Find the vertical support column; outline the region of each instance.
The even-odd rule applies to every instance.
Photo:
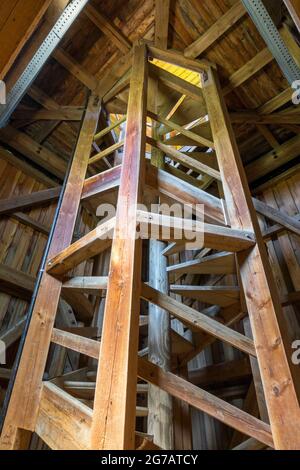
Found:
[[[155,46],[163,49],[167,49],[168,45],[169,18],[170,12],[170,0],[155,0]]]
[[[291,347],[286,336],[287,329],[263,240],[261,235],[248,184],[233,131],[229,116],[215,70],[211,70],[202,76],[203,90],[206,101],[220,170],[222,178],[225,197],[230,221],[233,228],[255,232],[257,242],[254,247],[237,255],[241,278],[243,285],[265,394],[274,441],[276,449],[296,449],[300,447],[300,411],[291,363]]]
[[[142,239],[136,240],[137,219],[135,206],[142,201],[145,167],[145,150],[147,74],[147,47],[143,44],[134,46],[132,74],[130,87],[125,144],[116,218],[116,226],[112,246],[110,270],[98,369],[91,434],[91,449],[134,449],[135,441],[135,421],[139,322],[141,271]]]
[[[162,449],[169,450],[173,449],[173,423],[172,398],[169,394],[152,384],[149,384],[148,397],[148,434],[153,435],[153,442]],[[168,312],[158,307],[153,304],[149,303],[148,343],[149,351],[149,360],[167,371],[170,371],[171,361],[170,324],[170,317]],[[167,294],[168,292],[167,258],[162,255],[162,252],[165,247],[165,243],[155,240],[149,239],[149,282],[152,287]],[[158,80],[155,78],[149,78],[148,109],[155,114],[157,113]],[[152,146],[151,151],[151,164],[159,168],[163,168],[164,164],[164,154],[158,149]],[[152,119],[152,136],[154,139],[159,138],[158,131],[158,123]],[[159,202],[159,197],[155,202]]]
[[[154,385],[149,384],[148,399],[148,407],[149,411],[148,418],[148,434],[153,435],[153,442],[162,449],[169,450],[173,449],[173,424],[172,397],[167,393]],[[148,342],[149,352],[149,360],[166,371],[170,371],[171,359],[170,328],[170,317],[168,312],[152,304],[149,304]],[[156,240],[150,240],[149,259],[150,264],[149,269],[149,282],[152,287],[162,292],[168,293],[168,281],[166,267],[166,259],[162,254],[164,244]]]
[[[42,380],[48,354],[52,330],[56,314],[61,291],[62,282],[44,272],[36,299],[32,316],[10,401],[1,437],[1,449],[16,449],[24,447],[23,437],[26,433],[21,430],[34,431],[37,416],[42,385]],[[68,246],[71,242],[80,201],[93,139],[97,127],[100,109],[100,99],[92,94],[90,98],[77,144],[56,225],[48,256],[48,260]]]

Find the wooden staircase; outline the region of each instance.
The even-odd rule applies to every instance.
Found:
[[[293,366],[290,361],[288,340],[285,336],[284,319],[250,193],[215,70],[199,62],[184,58],[181,54],[165,51],[139,44],[134,47],[125,139],[105,149],[92,150],[94,143],[100,144],[102,138],[117,126],[98,129],[102,100],[94,94],[90,97],[63,197],[46,266],[36,300],[1,436],[1,449],[27,449],[33,431],[52,449],[118,449],[155,448],[150,435],[136,432],[136,417],[146,417],[148,412],[147,406],[137,405],[137,396],[146,397],[151,384],[243,433],[263,447],[286,449],[300,446],[300,415]],[[139,328],[148,322],[140,313],[140,299],[163,309],[191,330],[201,334],[200,346],[187,350],[181,360],[184,365],[216,338],[234,347],[258,361],[270,423],[258,419],[191,383],[174,371],[167,371],[146,359],[147,351],[139,350]],[[208,112],[211,130],[211,138],[168,121],[149,111],[149,118],[204,150],[196,158],[180,151],[166,138],[146,137],[148,72],[165,83],[173,83],[168,74],[149,62],[149,57],[157,57],[162,60],[191,67],[202,73],[202,89],[176,77],[173,85],[199,101],[200,117]],[[201,242],[194,250],[207,249],[205,256],[168,266],[167,271],[171,276],[236,274],[240,282],[235,286],[221,285],[212,286],[172,284],[168,295],[141,281],[142,255],[142,238],[149,237],[150,229],[155,230],[159,239],[169,243],[163,254],[168,257],[185,250],[191,238],[202,235]],[[101,341],[55,327],[56,312],[62,289],[82,302],[91,304],[93,297],[106,297],[104,320]],[[43,377],[51,342],[98,361],[97,367],[85,368],[46,382]],[[77,213],[81,203],[88,202],[96,206],[118,191],[118,202],[116,214],[98,225],[93,231],[72,243],[72,239]],[[195,221],[131,209],[151,194],[184,204],[204,204],[204,224],[200,227]],[[173,169],[187,175],[188,169],[223,184],[224,200],[206,192],[207,179],[194,184],[191,177],[180,180],[169,169],[152,166],[145,158],[146,142],[173,162]],[[111,248],[109,276],[73,276],[70,272],[81,263],[104,252]],[[122,163],[94,175],[88,175],[88,170],[124,146]],[[253,334],[253,340],[230,327],[248,314]],[[172,294],[191,299],[199,299],[210,306],[200,311],[175,298]],[[213,149],[212,162],[217,156],[218,164],[208,165],[207,148]],[[184,224],[184,235],[178,240],[175,233]],[[91,326],[92,317],[86,316],[86,325]],[[211,309],[217,309],[218,316],[210,315]],[[143,237],[136,240],[137,227]]]

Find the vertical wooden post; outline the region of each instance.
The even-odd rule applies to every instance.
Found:
[[[91,449],[134,449],[135,439],[135,419],[139,322],[142,244],[140,239],[136,240],[137,219],[135,206],[142,201],[142,196],[145,168],[146,95],[147,89],[147,47],[143,44],[134,46],[132,74],[130,86],[125,144],[116,218],[116,226],[112,246],[110,270],[98,369],[91,434]]]
[[[148,434],[152,435],[154,444],[162,449],[169,450],[173,449],[173,423],[172,398],[169,394],[152,384],[149,384],[148,397]],[[153,304],[149,303],[148,328],[148,336],[149,360],[167,371],[170,370],[171,358],[170,329],[170,317],[168,312],[158,307]],[[163,292],[168,293],[167,258],[162,255],[162,252],[165,247],[165,243],[155,240],[149,240],[149,282],[152,287]],[[157,113],[158,79],[149,77],[148,109],[155,114]],[[164,154],[158,149],[152,146],[151,151],[151,164],[159,168],[163,168],[164,164]],[[159,124],[154,120],[152,120],[152,136],[154,139],[159,138],[158,132]],[[159,203],[159,197],[154,202]]]
[[[152,435],[154,443],[163,449],[169,450],[173,449],[173,426],[172,397],[167,393],[154,385],[149,384],[148,399],[148,407],[149,411],[148,418],[148,433]],[[149,360],[167,371],[170,371],[171,359],[170,328],[170,317],[168,312],[152,304],[149,304],[148,342],[149,352]],[[149,259],[150,263],[149,270],[149,282],[152,287],[162,292],[168,293],[168,281],[166,267],[166,259],[162,254],[164,244],[156,240],[150,240]]]
[[[1,437],[1,449],[10,449],[24,447],[24,430],[34,432],[39,405],[39,401],[42,387],[42,380],[48,354],[52,330],[56,314],[61,291],[62,282],[44,272],[36,300],[19,367]],[[50,259],[59,252],[67,247],[71,243],[89,158],[94,135],[97,127],[100,109],[100,99],[92,94],[90,98],[78,141],[57,222],[49,252],[48,259]]]
[[[239,153],[229,116],[215,70],[211,70],[202,77],[204,95],[206,100],[224,191],[230,221],[233,228],[255,232],[257,242],[254,247],[237,255],[243,285],[259,364],[269,415],[274,442],[277,449],[296,449],[300,447],[300,411],[295,384],[293,380],[292,367],[290,363],[291,347],[285,337],[286,328],[278,294],[272,274],[263,240],[260,231],[245,173]]]
[[[173,398],[173,408],[174,430],[174,448],[182,450],[192,450],[193,448],[192,426],[191,417],[191,410],[189,404],[177,398]],[[188,378],[188,373],[187,364],[181,368],[179,364],[175,373],[179,376],[187,380]]]
[[[170,8],[170,0],[155,0],[155,46],[163,49],[167,49],[168,43],[169,20]]]

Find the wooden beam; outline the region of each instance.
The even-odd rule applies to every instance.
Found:
[[[206,114],[206,109],[205,102],[203,98],[201,89],[197,86],[188,82],[188,81],[184,80],[169,72],[159,67],[154,64],[150,64],[149,71],[163,83],[169,87],[182,94],[184,94],[190,97],[201,104],[201,108],[199,110],[199,114]]]
[[[0,290],[11,296],[22,299],[28,302],[30,301],[33,293],[36,279],[33,276],[7,265],[0,264]],[[83,321],[87,320],[91,320],[92,314],[92,305],[90,301],[79,292],[69,296],[67,290],[63,290],[63,298],[66,300],[76,313],[78,318]]]
[[[224,211],[221,200],[198,188],[176,177],[164,170],[155,168],[152,164],[146,163],[146,183],[152,191],[155,191],[162,195],[182,204],[188,204],[193,206],[204,205],[204,220],[207,222],[225,226]],[[82,195],[82,201],[94,197],[101,197],[107,192],[118,189],[120,179],[121,167],[118,166],[89,178],[85,182]]]
[[[153,442],[162,449],[171,451],[174,447],[173,422],[173,402],[172,397],[160,389],[152,385],[149,385],[147,406],[149,410],[148,414],[147,427],[148,432],[153,436]],[[170,370],[171,366],[171,357],[176,343],[171,333],[171,328],[170,317],[168,312],[150,303],[148,307],[148,357],[150,361],[156,364],[160,364],[165,370]],[[149,282],[154,288],[158,288],[167,294],[168,291],[168,276],[166,271],[167,259],[161,254],[165,247],[164,243],[157,240],[149,240],[148,257]],[[148,98],[147,109],[154,113],[157,113],[159,100],[159,85],[158,81],[155,77],[151,77],[149,81],[148,92]],[[164,158],[163,153],[152,146],[151,153],[151,164],[156,168],[164,168]],[[159,138],[158,134],[159,122],[152,120],[151,135],[154,138]],[[166,25],[162,26],[162,33],[166,36],[165,47],[167,47],[168,31],[168,18]],[[156,12],[159,7],[165,7],[169,9],[169,1],[164,3],[160,2],[156,3]],[[158,195],[154,192],[152,201],[158,203],[160,200]],[[156,28],[160,27],[159,22],[161,18],[156,17]]]
[[[44,109],[34,110],[36,109],[28,110],[17,110],[13,113],[12,118],[14,120],[27,120],[31,122],[42,120],[46,120],[69,121],[81,121],[82,117],[83,109],[74,107],[59,107],[61,108],[50,110]]]
[[[51,258],[49,256],[49,260],[47,264],[47,272],[53,276],[61,278],[71,270],[82,262],[99,254],[109,248],[112,242],[112,239],[115,226],[115,218],[113,218],[98,226],[93,230],[60,252]]]
[[[40,407],[37,418],[36,433],[52,450],[90,450],[90,438],[92,419],[92,409],[88,406],[72,396],[55,384],[48,381],[42,384]],[[149,441],[150,437],[146,434],[135,432],[135,445],[141,446],[141,450],[149,449],[150,450],[160,450]],[[137,406],[137,414],[144,416],[146,413],[146,409]],[[142,436],[144,441],[141,442]]]
[[[107,106],[112,100],[117,98],[117,95],[121,94],[129,85],[130,84],[131,70],[128,70],[103,97],[103,103]],[[127,107],[127,100],[126,103],[124,102],[126,109]]]
[[[30,301],[34,287],[35,281],[34,277],[24,272],[15,269],[8,265],[0,264],[0,288],[1,292],[5,292],[10,295],[21,298],[27,301]]]
[[[89,442],[92,412],[90,408],[51,382],[44,382],[42,386],[39,411],[38,412],[36,427],[36,432],[41,439],[53,450],[89,450]]]
[[[24,2],[21,0],[16,0],[18,1],[3,2],[0,11],[0,41],[1,47],[0,70],[0,80],[3,80],[12,66],[24,46],[37,27],[39,23],[50,4],[52,0],[27,0],[26,8],[24,10]]]
[[[182,274],[186,274],[190,273],[195,274],[209,274],[213,275],[222,274],[236,274],[236,267],[235,256],[231,253],[221,252],[199,259],[195,259],[181,263],[176,265],[172,265],[167,268],[167,272],[171,273]]]
[[[24,439],[29,437],[30,433],[34,431],[38,414],[41,391],[41,385],[49,349],[53,325],[55,320],[57,308],[61,291],[62,283],[44,271],[23,349],[22,355],[5,420],[0,443],[2,449],[17,449],[25,446]],[[91,95],[75,151],[55,230],[49,252],[49,259],[70,244],[75,224],[90,151],[98,122],[100,107],[99,99]]]
[[[91,447],[95,449],[134,449],[134,444],[138,339],[139,323],[139,293],[141,273],[141,253],[142,247],[141,240],[136,240],[137,214],[131,209],[138,203],[142,202],[142,195],[145,166],[144,154],[145,150],[147,84],[147,47],[143,44],[134,46],[132,73],[127,118],[127,124],[116,221],[116,225],[112,247],[109,280],[106,302],[97,379],[91,435]]]
[[[193,329],[199,329],[206,332],[219,339],[228,343],[249,355],[257,356],[256,355],[255,349],[252,341],[239,333],[223,325],[215,320],[204,314],[195,310],[163,293],[156,290],[145,284],[142,285],[142,298],[168,311],[178,319],[189,326]]]
[[[85,7],[84,12],[93,23],[114,43],[123,53],[127,53],[131,49],[132,45],[131,41],[125,37],[120,29],[116,27],[114,23],[113,23],[101,13],[94,7],[90,3]]]
[[[95,164],[105,157],[112,154],[113,153],[120,148],[124,146],[124,141],[120,141],[122,142],[118,142],[109,147],[95,155],[89,159],[89,165]]]
[[[194,59],[198,57],[210,47],[221,37],[246,14],[246,10],[242,3],[239,0],[223,15],[204,33],[195,41],[191,44],[185,49],[184,54],[187,57]]]
[[[148,137],[147,139],[147,143],[161,150],[168,156],[185,167],[190,169],[200,174],[204,173],[220,181],[221,177],[219,171],[212,168],[190,157],[185,152],[185,154],[176,149],[165,144]],[[206,143],[207,147],[209,144],[207,141]],[[204,139],[201,138],[203,144]]]
[[[39,144],[26,134],[16,130],[11,126],[9,125],[0,130],[0,140],[25,156],[32,161],[59,178],[63,179],[66,171],[67,165],[65,161],[53,152]]]
[[[203,59],[199,60],[189,58],[184,56],[184,55],[177,51],[169,49],[167,50],[156,47],[149,44],[149,50],[152,57],[165,62],[200,73],[204,71],[209,69],[211,66],[216,67],[216,66],[207,60]]]
[[[1,332],[0,335],[0,341],[5,344],[6,350],[20,338],[24,329],[26,318],[21,318],[23,319],[19,319],[16,323],[11,325],[7,330]]]
[[[230,286],[203,286],[183,285],[170,285],[170,291],[175,294],[188,298],[199,299],[200,301],[214,305],[219,305],[222,307],[226,307],[235,304],[239,300],[240,296],[240,292],[238,287]]]
[[[209,223],[220,225],[225,225],[224,209],[220,199],[204,191],[173,175],[162,169],[157,169],[151,165],[146,165],[146,183],[152,188],[160,193],[160,195],[166,196],[177,202],[191,205],[195,207],[199,204],[204,206],[204,220]]]
[[[250,363],[247,357],[242,359],[239,359],[220,363],[207,366],[197,369],[191,369],[189,372],[188,378],[190,382],[201,387],[210,387],[214,385],[235,380],[243,379],[251,377],[251,370]]]
[[[229,116],[215,72],[211,70],[203,80],[203,90],[206,98],[216,149],[219,166],[222,175],[224,192],[227,205],[227,210],[232,227],[254,231],[257,243],[253,248],[237,255],[238,262],[248,310],[269,413],[272,432],[276,448],[283,449],[299,448],[300,444],[300,414],[296,388],[293,379],[293,367],[290,363],[291,357],[291,346],[289,340],[285,335],[287,331],[276,286],[273,277],[248,186],[246,177],[235,139]]]
[[[105,192],[113,190],[119,188],[121,169],[121,165],[112,168],[103,172],[86,179],[84,185],[82,195],[82,200],[87,200],[90,198],[97,196],[102,196]]]
[[[260,178],[275,170],[281,166],[284,165],[298,156],[299,152],[300,136],[298,135],[276,148],[276,152],[273,150],[252,162],[246,165],[246,170],[248,181],[249,183],[253,183]]]
[[[261,51],[242,67],[231,75],[229,78],[228,84],[223,88],[223,95],[225,96],[238,87],[244,83],[256,73],[272,61],[275,59],[267,47]]]
[[[16,196],[8,199],[4,199],[0,200],[0,215],[6,215],[11,214],[15,212],[33,208],[47,204],[50,204],[58,199],[61,191],[61,187],[54,188],[43,190],[20,196]]]
[[[57,62],[61,65],[67,70],[85,86],[92,91],[96,90],[98,84],[98,80],[93,76],[89,74],[87,70],[67,53],[67,52],[60,48],[57,48],[52,55]]]
[[[108,279],[107,277],[90,276],[86,276],[82,277],[73,277],[63,283],[63,289],[73,291],[81,291],[86,294],[97,295],[102,295],[102,291],[107,289]]]
[[[46,226],[38,221],[27,215],[21,212],[16,212],[11,215],[12,218],[20,223],[37,231],[47,236],[49,235],[51,228],[50,226]]]
[[[244,441],[238,445],[234,448],[231,450],[238,451],[245,451],[262,450],[266,449],[267,445],[260,442],[257,439],[251,438]]]
[[[248,111],[243,111],[237,112],[230,113],[231,123],[244,123],[265,124],[269,124],[278,125],[283,127],[287,124],[300,124],[300,114],[292,113],[275,113],[268,115],[260,114],[256,112]]]
[[[263,230],[262,234],[265,241],[268,239],[272,238],[283,232],[287,230],[283,225],[277,224],[275,224],[271,226],[264,230]],[[300,222],[300,215],[298,215],[292,218],[296,223]]]
[[[53,112],[58,111],[62,108],[57,102],[50,97],[43,91],[34,85],[33,84],[29,90],[28,90],[27,94],[35,101],[41,105],[47,110]],[[43,126],[39,132],[35,137],[36,141],[40,143],[44,141],[56,128],[60,124],[56,121],[47,124]],[[77,126],[73,124],[67,123],[66,126],[73,132],[77,132]]]
[[[56,344],[92,358],[99,359],[100,342],[72,333],[54,328],[53,328],[52,332],[51,341]]]
[[[55,181],[55,178],[49,177],[42,172],[26,162],[19,157],[16,156],[11,152],[7,150],[0,146],[0,159],[6,161],[11,165],[19,169],[27,175],[42,183],[47,187],[53,187],[58,186],[59,183]]]
[[[173,396],[182,400],[188,403],[192,406],[206,413],[220,421],[256,439],[261,441],[271,447],[273,447],[273,443],[272,436],[269,425],[268,425],[237,408],[192,384],[178,376],[175,375],[170,372],[166,372],[157,366],[144,359],[140,358],[139,361],[138,373],[139,377],[148,382],[152,383],[166,391]]]
[[[155,35],[154,43],[157,48],[167,49],[168,45],[168,36],[169,24],[170,4],[170,0],[155,0],[155,32],[154,37]]]
[[[291,101],[291,88],[289,87],[282,92],[278,94],[273,98],[268,101],[263,105],[259,107],[256,111],[262,115],[271,113],[285,105],[287,103]]]
[[[208,315],[216,315],[215,320],[220,322],[226,326],[230,327],[236,324],[245,317],[246,313],[241,310],[240,302],[227,308],[222,308],[214,306],[210,306],[202,312]],[[206,333],[197,334],[197,343],[195,347],[194,351],[183,356],[180,360],[180,365],[185,366],[208,346],[213,344],[215,342],[216,338]]]
[[[258,124],[256,124],[256,127],[260,133],[274,150],[276,151],[277,147],[280,145],[278,141],[274,136],[273,134],[266,125]]]
[[[52,0],[41,22],[35,32],[27,42],[26,46],[22,50],[22,54],[18,58],[18,60],[14,63],[14,67],[10,71],[8,78],[8,88],[10,91],[18,79],[24,71],[26,67],[42,44],[45,39],[53,27],[60,17],[70,0]]]
[[[97,87],[97,91],[101,97],[106,95],[112,89],[114,85],[116,85],[121,78],[131,68],[132,64],[132,53],[133,49],[131,49],[126,55],[121,57],[104,75],[100,80]]]
[[[157,121],[164,124],[165,125],[170,129],[174,130],[188,138],[192,141],[192,144],[194,142],[198,144],[202,147],[203,146],[210,148],[214,148],[214,144],[211,140],[206,139],[200,135],[193,132],[181,126],[180,126],[173,122],[160,117],[157,115],[148,112],[148,116]],[[186,155],[188,155],[187,152]]]
[[[215,225],[205,224],[197,226],[195,221],[188,219],[184,219],[176,217],[170,217],[165,215],[141,211],[138,211],[137,218],[140,225],[139,230],[143,238],[153,238],[152,233],[159,239],[165,241],[173,241],[178,239],[179,242],[187,244],[193,242],[199,248],[205,247],[223,251],[229,251],[236,252],[243,251],[254,245],[253,236],[250,232],[245,232]],[[197,236],[200,237],[197,244]],[[191,248],[195,249],[195,245]]]
[[[126,121],[127,117],[128,116],[124,116],[124,117],[118,120],[96,134],[94,138],[94,141],[97,142],[101,139],[106,135],[108,134],[117,127],[124,123]]]
[[[255,206],[256,211],[265,217],[277,223],[281,224],[284,228],[290,232],[300,236],[300,222],[294,218],[289,216],[282,211],[276,209],[253,197],[254,208]]]

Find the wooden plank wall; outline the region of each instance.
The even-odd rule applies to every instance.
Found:
[[[300,238],[288,231],[283,231],[266,243],[273,272],[279,292],[282,297],[289,293],[300,290]],[[239,443],[234,438],[235,436],[230,429],[203,413],[192,409],[193,441],[194,449],[201,450],[210,450],[225,449],[233,443]],[[287,179],[273,185],[255,196],[271,206],[282,211],[290,216],[297,216],[300,212],[300,171]],[[232,347],[218,341],[208,347],[189,364],[190,371],[227,361],[239,360],[243,355]],[[284,307],[284,313],[288,317],[289,331],[291,342],[300,338],[300,303]],[[228,401],[236,406],[243,408],[248,406],[246,399],[236,398]],[[261,228],[265,229],[272,225],[265,218],[260,217]],[[224,278],[215,285],[225,285]],[[241,332],[243,327],[239,325],[236,329]],[[257,407],[253,407],[252,412],[257,412]],[[228,275],[226,281],[230,282]],[[244,387],[247,391],[248,384]]]
[[[279,292],[283,296],[291,292],[300,290],[300,238],[289,232],[283,231],[277,235],[277,237],[267,243],[268,251]],[[264,202],[273,207],[282,211],[290,216],[297,216],[300,212],[300,172],[299,172],[287,179],[278,183],[272,187],[263,191],[260,197]],[[300,339],[300,304],[284,308],[285,314],[289,317],[290,333],[292,339]],[[261,221],[262,225],[266,227],[266,221]]]
[[[36,277],[47,240],[47,236],[33,229],[18,222],[10,217],[0,217],[0,263],[4,264]],[[40,190],[47,189],[45,185],[37,181],[14,166],[0,158],[0,199],[5,199],[14,196],[29,194]],[[0,334],[6,331],[9,327],[13,325],[26,314],[26,310],[28,305],[26,301],[13,297],[0,291]],[[44,207],[33,209],[26,214],[49,228],[52,223],[56,207],[56,203]],[[88,232],[94,227],[92,217],[83,209],[75,230],[75,236],[81,236]],[[88,262],[81,265],[74,271],[79,275],[91,275],[92,263]]]

